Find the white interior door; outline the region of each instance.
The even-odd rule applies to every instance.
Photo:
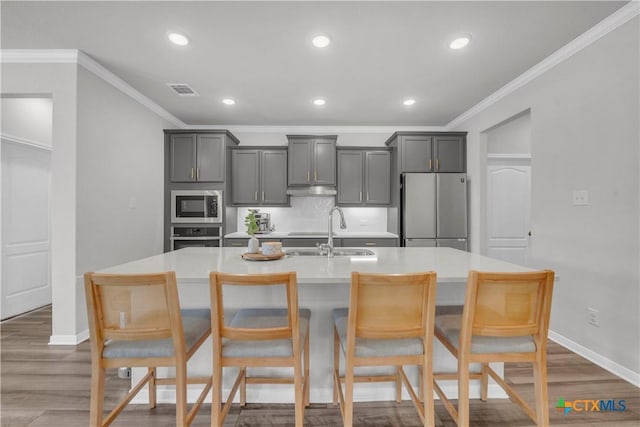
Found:
[[[526,160],[523,164],[512,164],[488,165],[487,186],[487,256],[500,259],[519,265],[527,265],[530,224],[530,182],[531,170],[530,161]]]
[[[2,252],[0,318],[4,319],[51,303],[49,223],[50,172],[51,154],[49,150],[2,140],[2,163],[2,222]]]

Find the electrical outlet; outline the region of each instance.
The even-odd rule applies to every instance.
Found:
[[[599,310],[595,309],[596,308],[589,307],[587,310],[587,320],[590,325],[598,327],[600,326],[599,317]]]
[[[573,193],[573,205],[576,206],[580,206],[589,205],[588,194],[588,190],[574,190]]]

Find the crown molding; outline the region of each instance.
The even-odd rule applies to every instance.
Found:
[[[469,109],[449,122],[444,128],[451,130],[488,108],[500,100],[548,71],[609,33],[640,14],[640,4],[637,0],[633,0],[552,54]]]
[[[0,49],[0,63],[77,63],[79,51],[74,49],[50,49],[46,50],[38,49]]]
[[[309,126],[279,126],[257,125],[187,125],[185,129],[208,129],[206,130],[220,129],[228,130],[234,133],[268,133],[313,134],[342,134],[361,133],[384,134],[391,134],[398,131],[418,131],[431,132],[446,131],[445,127],[441,126]]]
[[[52,151],[52,146],[45,144],[41,142],[28,139],[9,134],[2,132],[0,135],[0,140],[13,143],[24,145],[40,149],[47,151]]]
[[[84,52],[75,49],[47,50],[25,49],[7,50],[0,50],[0,63],[77,63],[94,74],[156,114],[179,128],[185,128],[186,124],[111,72]]]
[[[154,113],[175,125],[179,128],[185,128],[186,124],[124,81],[103,66],[88,55],[81,51],[78,51],[78,63],[86,69],[107,82],[122,92],[138,102]]]

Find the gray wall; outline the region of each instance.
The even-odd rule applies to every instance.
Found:
[[[80,278],[83,273],[161,253],[163,249],[163,233],[164,129],[173,126],[83,67],[78,68],[77,159],[77,274]],[[84,306],[79,311],[77,328],[80,332],[87,327]],[[79,293],[83,295],[80,282]]]
[[[640,257],[639,196],[639,59],[639,17],[635,18],[457,127],[468,131],[469,171],[471,184],[471,224],[473,251],[478,251],[483,201],[486,197],[484,177],[486,173],[486,138],[482,132],[526,110],[531,109],[532,197],[532,213],[531,267],[555,269],[559,277],[554,293],[551,330],[631,371],[640,372],[640,310],[639,261]],[[589,190],[590,206],[572,206],[572,191]],[[600,311],[600,327],[587,325],[587,307],[594,307]]]
[[[492,154],[531,154],[531,121],[530,112],[527,111],[485,132],[487,140],[487,153]]]

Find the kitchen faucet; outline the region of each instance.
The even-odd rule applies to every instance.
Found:
[[[336,210],[339,214],[340,218],[340,228],[344,230],[347,226],[344,218],[344,214],[342,209],[338,206],[333,206],[329,212],[328,217],[328,239],[327,243],[317,245],[323,255],[326,248],[327,252],[327,257],[334,257],[333,227],[333,214]]]

